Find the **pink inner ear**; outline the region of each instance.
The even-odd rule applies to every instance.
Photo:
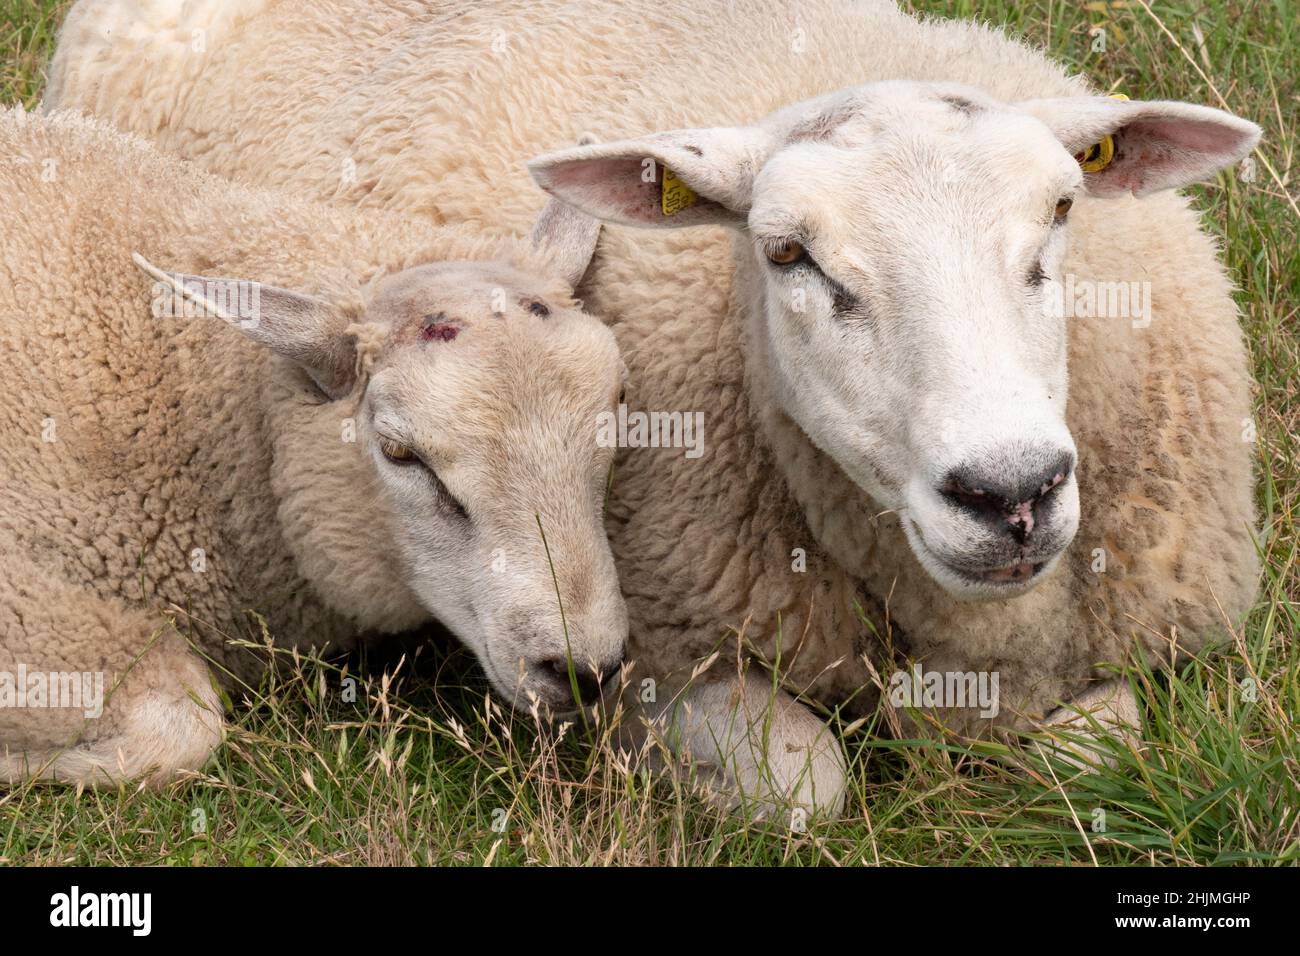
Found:
[[[1240,155],[1249,142],[1245,133],[1226,124],[1176,116],[1153,116],[1136,119],[1116,132],[1116,162],[1100,172],[1088,175],[1091,192],[1101,195],[1129,192],[1141,196],[1161,189],[1178,187],[1202,180]]]
[[[1241,142],[1240,134],[1219,124],[1173,119],[1144,119],[1130,124],[1126,131],[1132,136],[1167,143],[1174,147],[1214,155],[1233,152]]]
[[[645,182],[641,179],[642,167],[639,161],[622,158],[601,158],[562,164],[550,172],[551,178],[558,192],[566,193],[581,202],[584,197],[601,212],[611,212],[631,221],[641,221],[653,215],[657,205],[659,185],[657,181]]]
[[[626,160],[598,158],[572,162],[560,165],[550,172],[556,185],[572,187],[605,187],[612,182],[616,183],[622,178],[621,174],[630,171],[635,172],[635,168],[629,165]]]

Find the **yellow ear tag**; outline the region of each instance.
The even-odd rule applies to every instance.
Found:
[[[672,216],[683,210],[695,205],[698,201],[698,196],[694,191],[665,166],[663,172],[661,194],[661,209],[664,216]]]
[[[1079,168],[1088,173],[1099,173],[1108,166],[1115,156],[1115,138],[1109,134],[1105,134],[1100,143],[1094,143],[1074,158],[1079,161]],[[1112,100],[1127,100],[1128,96],[1119,91],[1109,95]]]
[[[1115,153],[1114,138],[1109,134],[1104,136],[1100,142],[1092,145],[1082,153],[1075,156],[1082,170],[1087,173],[1095,173],[1108,167],[1113,160]],[[1110,94],[1110,98],[1127,101],[1129,97],[1122,93]]]
[[[1112,162],[1115,150],[1112,136],[1106,134],[1100,142],[1091,146],[1083,153],[1076,156],[1082,170],[1086,173],[1093,173],[1103,170]]]

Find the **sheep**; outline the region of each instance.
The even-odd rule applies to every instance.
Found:
[[[590,130],[605,142],[538,158],[529,169],[544,190],[610,222],[581,295],[614,329],[629,367],[628,409],[705,414],[704,454],[690,459],[669,449],[623,449],[617,463],[607,521],[630,616],[631,687],[650,729],[716,776],[736,803],[841,812],[845,756],[823,720],[803,703],[869,714],[884,689],[890,722],[911,733],[936,720],[955,733],[981,737],[1080,721],[1084,712],[1119,728],[1137,721],[1133,695],[1109,667],[1138,648],[1162,662],[1199,650],[1250,607],[1258,580],[1251,474],[1249,371],[1228,280],[1188,203],[1172,191],[1244,158],[1260,135],[1256,125],[1200,105],[1103,99],[1042,55],[983,25],[918,20],[885,3],[809,0],[793,6],[741,1],[703,6],[688,0],[522,0],[455,10],[358,1],[247,3],[219,41],[232,6],[158,2],[138,15],[119,0],[79,0],[53,61],[50,106],[88,109],[233,178],[288,185],[341,205],[378,206],[481,227],[526,222],[540,202],[518,164]],[[997,699],[975,707],[913,692],[932,675],[982,681]],[[1122,314],[1073,314],[1108,297],[1117,282],[1138,293]],[[755,664],[733,676],[705,666],[724,648]],[[186,48],[184,38],[213,26],[201,54]]]
[[[618,396],[623,368],[612,333],[571,298],[594,247],[599,224],[557,202],[546,207],[530,244],[383,214],[331,209],[277,192],[233,186],[103,124],[66,114],[40,118],[17,109],[0,114],[0,184],[6,212],[0,234],[0,504],[0,784],[36,779],[108,784],[138,777],[159,785],[200,767],[222,738],[220,690],[255,683],[267,664],[246,642],[322,652],[348,651],[373,634],[411,629],[437,617],[473,650],[500,697],[557,718],[594,699],[622,659],[628,623],[600,513],[612,451],[593,442],[588,422]]]

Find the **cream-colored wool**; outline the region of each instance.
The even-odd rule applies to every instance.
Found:
[[[0,783],[30,776],[96,781],[148,775],[159,781],[201,765],[221,735],[222,714],[214,677],[240,697],[240,681],[256,682],[266,658],[231,643],[273,637],[280,648],[345,651],[369,634],[410,629],[443,610],[425,588],[456,572],[418,544],[440,526],[428,479],[375,453],[377,417],[418,401],[409,443],[422,455],[434,440],[450,446],[446,486],[472,485],[463,498],[475,529],[464,541],[463,571],[487,593],[475,609],[482,647],[452,614],[443,619],[475,649],[504,695],[573,701],[557,675],[530,676],[534,654],[565,653],[554,605],[557,583],[566,605],[576,666],[620,660],[626,621],[598,505],[613,452],[592,448],[587,423],[617,395],[622,366],[610,331],[571,301],[570,272],[553,273],[555,251],[375,213],[333,209],[281,193],[232,185],[99,122],[65,114],[45,116],[0,112],[0,192],[5,198],[0,240],[0,413],[0,673],[102,673],[108,699],[102,716],[87,719],[83,709],[0,706]],[[355,342],[367,378],[331,402],[301,369],[218,318],[156,316],[157,286],[131,262],[134,253],[189,273],[250,277],[263,283],[261,330],[271,329],[268,285],[305,292],[359,321],[337,340]],[[459,329],[455,342],[423,336],[432,308]],[[551,311],[542,318],[526,307],[543,298]],[[547,527],[550,555],[536,532],[539,515]],[[416,308],[410,323],[392,303]],[[355,383],[350,361],[336,370]],[[452,269],[450,286],[431,278]]]
[[[866,708],[874,697],[862,656],[875,646],[854,605],[930,671],[998,671],[1002,713],[991,723],[963,710],[945,716],[960,731],[1029,726],[1106,677],[1102,664],[1123,659],[1136,642],[1157,659],[1200,647],[1249,606],[1256,587],[1247,366],[1228,280],[1186,200],[1166,192],[1140,200],[1080,198],[1074,206],[1066,270],[1094,280],[1127,279],[1138,262],[1165,320],[1135,337],[1102,320],[1070,325],[1068,423],[1079,452],[1080,529],[1055,574],[1024,597],[984,604],[958,603],[924,573],[893,514],[882,511],[762,395],[767,386],[749,351],[745,274],[724,231],[714,226],[660,233],[609,226],[582,296],[614,329],[630,369],[628,407],[706,411],[708,454],[697,462],[646,448],[619,456],[609,528],[631,616],[630,656],[663,683],[681,676],[737,627],[764,660],[776,659],[779,621],[784,685],[819,701]],[[521,163],[590,133],[602,142],[662,130],[750,123],[796,100],[875,80],[951,81],[978,87],[1000,100],[1079,95],[1087,88],[1037,52],[975,23],[915,20],[883,2],[715,3],[686,0],[527,0],[483,5],[362,0],[213,2],[81,0],[71,12],[53,66],[48,105],[89,110],[221,173],[251,182],[285,184],[337,203],[418,213],[438,221],[520,229],[542,203]],[[833,808],[839,801],[831,753],[813,770]],[[745,763],[711,732],[695,742],[718,762]],[[802,760],[818,731],[782,736],[781,746]],[[726,700],[694,698],[699,707],[734,706],[752,695],[736,691]],[[793,571],[794,549],[807,550],[807,572]],[[207,29],[207,46],[196,53],[186,39]],[[1107,555],[1105,573],[1093,570],[1099,548]]]

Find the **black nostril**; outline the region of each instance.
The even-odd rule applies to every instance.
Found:
[[[603,681],[602,686],[603,693],[609,693],[616,688],[619,682],[622,669],[623,661],[621,660],[607,670],[602,672]]]
[[[950,474],[938,489],[942,497],[971,517],[986,523],[1000,522],[1006,510],[1003,497],[987,484],[967,471],[957,471]]]
[[[1029,538],[1044,507],[1052,500],[1054,492],[1070,478],[1074,465],[1073,453],[1064,453],[1048,468],[1029,473],[1028,477],[1019,477],[1009,474],[981,474],[969,468],[956,469],[948,474],[938,488],[940,495],[951,504],[998,532],[1008,534],[1022,545]]]
[[[581,702],[591,703],[601,698],[603,683],[608,683],[611,677],[616,677],[619,671],[619,665],[615,664],[602,670],[598,673],[592,670],[590,666],[574,662],[571,671],[569,659],[564,658],[555,658],[546,662],[545,666],[558,680],[561,686],[571,691],[575,683]]]
[[[1075,459],[1072,454],[1067,453],[1063,455],[1050,467],[1042,471],[1034,480],[1025,483],[1021,490],[1021,501],[1040,501],[1044,499],[1067,480],[1072,473]]]

